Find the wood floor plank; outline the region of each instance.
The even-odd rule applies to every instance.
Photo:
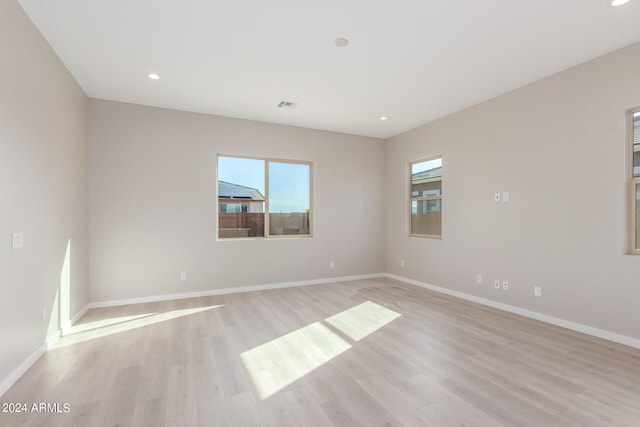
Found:
[[[105,399],[104,404],[100,409],[102,412],[102,421],[101,425],[105,427],[118,425],[121,426],[127,426],[132,425],[133,416],[135,412],[135,408],[138,401],[138,393],[142,380],[143,372],[143,368],[139,366],[137,367],[128,367],[121,369],[114,381],[107,398]]]
[[[170,338],[160,335],[154,337],[149,347],[149,351],[143,364],[144,370],[144,380],[141,385],[140,394],[140,399],[143,401],[166,397],[168,393],[170,375],[167,375],[167,370],[170,365],[169,360],[169,344]]]
[[[282,393],[279,393],[269,398],[259,401],[260,406],[267,425],[271,427],[307,427],[301,423]]]
[[[356,381],[368,395],[374,398],[379,405],[383,407],[391,413],[405,426],[424,426],[429,424],[429,420],[418,411],[420,405],[410,396],[404,395],[389,382],[385,378],[373,376]]]
[[[319,402],[314,398],[313,394],[308,393],[306,387],[294,387],[283,393],[284,397],[298,420],[301,426],[308,427],[319,427],[330,426],[332,423],[320,406]]]
[[[484,427],[488,426],[497,427],[503,425],[492,419],[488,419],[487,414],[482,414],[478,418],[472,411],[462,410],[463,406],[458,402],[453,405],[447,405],[443,402],[439,402],[420,408],[420,412],[427,421],[424,425],[433,426],[453,426],[476,427]]]
[[[200,375],[195,378],[197,414],[197,425],[202,426],[231,426],[231,421],[226,398],[218,375]]]
[[[482,410],[505,425],[529,426],[554,425],[554,418],[551,414],[539,408],[529,404],[525,396],[509,392],[500,386],[471,373],[461,375],[441,381],[441,384],[470,404]]]
[[[486,407],[479,406],[477,401],[467,401],[464,393],[458,393],[443,385],[443,381],[424,374],[403,381],[399,384],[395,384],[397,388],[403,390],[415,399],[420,398],[425,404],[418,409],[431,421],[430,425],[496,426],[505,425],[492,416]],[[463,373],[463,370],[450,375],[454,377]]]
[[[230,334],[223,337],[214,337],[212,341],[212,347],[218,371],[220,375],[220,379],[226,395],[231,396],[240,393],[249,392],[251,389],[249,377],[241,361],[240,356],[241,352],[236,347],[236,338],[233,332],[236,328],[228,327]]]
[[[364,393],[358,393],[354,394],[346,394],[344,397],[322,404],[323,409],[334,425],[339,426],[383,426],[387,427],[402,426],[402,424],[390,413],[385,409],[377,405],[373,399]]]
[[[70,413],[0,413],[0,426],[6,426],[242,426],[455,426],[640,426],[640,350],[610,342],[384,278],[130,305],[89,310],[68,335],[62,338],[2,396],[1,402],[69,403]]]
[[[163,398],[154,398],[154,399],[138,401],[135,406],[131,424],[132,426],[147,427],[151,427],[163,425],[165,424],[165,416],[167,405],[166,398],[162,397]],[[84,426],[95,425],[91,423],[86,423]]]
[[[192,370],[191,365],[184,365],[178,364],[169,367],[169,384],[166,402],[166,406],[165,425],[172,426],[197,425],[197,421],[198,417],[196,404],[197,400],[195,381]]]
[[[258,427],[267,426],[267,424],[264,416],[254,394],[250,392],[243,392],[230,396],[228,404],[233,426],[244,427]]]
[[[541,391],[536,388],[536,378],[525,370],[522,370],[516,378],[506,374],[500,369],[496,369],[469,358],[463,367],[479,377],[503,389],[508,393],[519,397],[525,400],[528,404],[544,412],[551,414],[557,414],[567,410],[567,406],[564,404],[562,399],[558,399],[559,395],[555,387],[551,393],[547,390]],[[565,398],[571,397],[573,395],[565,395]]]

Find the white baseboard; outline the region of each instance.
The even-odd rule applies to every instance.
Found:
[[[218,289],[203,291],[184,293],[153,296],[128,299],[113,300],[89,303],[88,308],[99,308],[152,302],[199,297],[258,291],[292,287],[315,285],[339,282],[362,280],[385,277],[385,273],[376,273],[378,274],[358,275],[301,281],[270,284]]]
[[[32,354],[25,359],[16,369],[0,382],[0,397],[32,366],[36,363],[39,358],[43,355],[60,339],[62,335],[86,313],[90,307],[87,305],[74,316],[70,321],[63,324],[61,330],[57,330],[46,338],[44,343]]]
[[[45,353],[47,348],[47,344],[45,343],[39,347],[36,351],[29,356],[15,369],[5,378],[0,383],[0,397],[15,384],[22,375]]]
[[[65,322],[61,325],[61,335],[63,336],[70,331],[73,325],[91,308],[89,303],[87,305],[72,317],[69,321]]]
[[[383,273],[360,275],[301,281],[231,288],[220,289],[197,292],[163,295],[147,297],[90,303],[81,310],[68,321],[61,325],[61,330],[55,332],[46,338],[45,343],[26,359],[8,376],[0,382],[0,397],[63,335],[68,332],[71,328],[89,309],[93,308],[108,307],[140,303],[190,298],[202,296],[218,295],[245,292],[301,286],[324,284],[345,281],[351,281],[385,277]]]
[[[46,349],[47,351],[59,340],[62,335],[60,330],[57,330],[46,338],[45,343]]]
[[[483,298],[457,291],[452,290],[396,275],[386,273],[384,277],[396,280],[431,290],[437,292],[470,301],[501,310],[544,322],[550,324],[586,334],[621,344],[640,349],[640,340],[635,338],[600,329],[537,312]]]
[[[384,277],[396,280],[462,299],[551,324],[621,344],[640,349],[640,340],[619,334],[529,310],[491,300],[433,285],[412,279],[387,273],[376,273],[378,274],[358,275],[311,280],[219,289],[205,291],[116,300],[90,303],[81,310],[68,322],[63,325],[61,330],[47,337],[46,342],[25,360],[0,383],[0,397],[47,351],[47,349],[54,343],[91,308],[109,307],[141,303],[198,297],[284,288],[379,278]]]

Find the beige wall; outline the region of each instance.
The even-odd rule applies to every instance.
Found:
[[[90,150],[90,266],[91,298],[93,302],[152,296],[384,272],[384,172],[384,145],[383,140],[112,102],[92,100],[89,108]],[[217,241],[215,220],[216,198],[216,153],[263,156],[315,162],[315,237],[301,238]],[[181,271],[187,272],[187,281],[179,281]],[[336,264],[334,270],[328,267],[333,259]]]
[[[386,241],[386,272],[640,339],[640,257],[626,256],[626,172],[625,109],[640,105],[640,43],[390,139],[386,145],[387,200]],[[441,154],[443,158],[443,240],[406,237],[407,162]],[[509,280],[513,289],[507,292],[494,290],[494,279]],[[495,192],[510,192],[510,202],[494,202]],[[533,285],[543,286],[543,298],[533,297]],[[481,286],[475,283],[477,273],[485,280]],[[405,260],[406,267],[400,268],[400,260]]]
[[[59,329],[60,325],[88,304],[88,223],[86,121],[87,98],[14,0],[0,2],[0,131],[0,270],[2,277],[0,284],[0,385],[28,357],[41,347],[46,337]],[[24,249],[11,250],[11,232],[24,232]],[[71,245],[71,261],[68,275],[63,271],[69,241]],[[48,313],[44,321],[42,312],[45,307]]]

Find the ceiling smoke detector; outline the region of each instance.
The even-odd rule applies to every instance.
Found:
[[[284,101],[283,99],[277,106],[277,108],[289,109],[293,109],[294,108],[298,105],[298,103],[289,101]]]

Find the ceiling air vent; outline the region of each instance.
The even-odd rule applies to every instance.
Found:
[[[280,102],[277,106],[277,108],[290,109],[296,108],[297,104],[296,102],[286,101],[280,101]]]

